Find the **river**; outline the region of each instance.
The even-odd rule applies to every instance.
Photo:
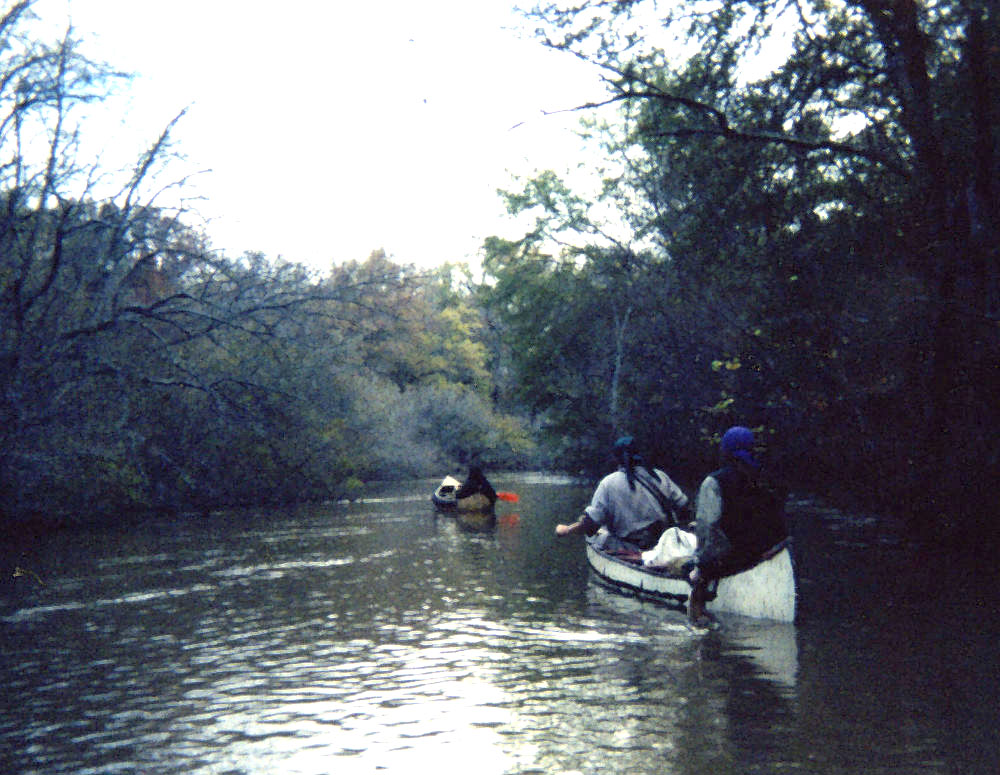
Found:
[[[3,703],[0,707],[0,771],[9,775],[107,773],[249,775],[352,773],[606,773],[702,775],[791,772],[818,775],[1000,773],[998,750],[998,595],[996,577],[971,574],[910,544],[894,521],[838,512],[810,499],[793,498],[788,506],[799,590],[798,620],[785,625],[721,616],[718,630],[691,631],[681,612],[607,591],[590,578],[580,541],[554,539],[554,524],[572,519],[589,498],[590,487],[543,475],[495,476],[496,488],[518,492],[519,503],[499,503],[496,525],[471,526],[434,512],[429,501],[433,480],[379,485],[358,502],[148,521],[132,528],[67,530],[38,541],[16,559],[23,572],[0,585]]]

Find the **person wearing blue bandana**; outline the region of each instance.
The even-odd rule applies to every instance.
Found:
[[[685,493],[661,470],[648,466],[637,450],[632,436],[623,436],[616,441],[612,450],[618,469],[604,477],[597,486],[591,501],[578,521],[568,525],[557,525],[556,534],[561,537],[583,533],[593,545],[606,551],[625,553],[637,553],[652,548],[667,527],[677,522],[677,515],[687,509],[688,499]]]
[[[694,623],[700,623],[706,618],[705,605],[710,582],[752,567],[762,555],[787,537],[784,513],[784,496],[775,492],[762,477],[760,464],[755,454],[755,437],[751,430],[742,426],[733,426],[724,433],[720,446],[720,468],[705,477],[696,499],[695,530],[698,547],[695,556],[695,566],[688,575],[692,585],[688,605],[689,618]]]

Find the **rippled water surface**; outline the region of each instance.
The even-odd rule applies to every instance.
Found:
[[[723,616],[718,631],[692,633],[679,612],[607,591],[589,577],[580,542],[554,540],[553,526],[576,515],[590,489],[539,475],[496,479],[495,484],[522,496],[518,504],[500,504],[496,524],[465,524],[430,508],[431,480],[380,487],[363,502],[150,522],[125,530],[64,532],[32,544],[17,560],[26,573],[0,586],[4,702],[0,707],[0,771],[7,773],[469,773],[783,773],[997,773],[997,592],[994,578],[951,576],[905,542],[891,525],[797,501],[790,511],[799,581],[799,621],[787,626]]]

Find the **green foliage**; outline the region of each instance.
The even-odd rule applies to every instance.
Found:
[[[169,129],[142,154],[115,199],[98,200],[91,185],[107,172],[78,158],[73,106],[101,99],[115,74],[80,55],[71,36],[51,45],[32,39],[22,26],[31,2],[15,7],[0,22],[0,145],[9,162],[0,167],[0,515],[6,518],[37,512],[53,515],[107,516],[153,508],[174,510],[334,497],[355,493],[363,479],[406,474],[434,475],[472,458],[491,465],[520,465],[531,456],[531,440],[522,423],[491,405],[492,376],[482,314],[456,268],[421,274],[374,252],[368,260],[336,267],[322,279],[301,267],[251,252],[235,259],[211,251],[203,235],[185,225],[185,212],[151,207],[166,163]]]
[[[325,284],[336,297],[329,310],[350,342],[359,368],[377,369],[380,375],[391,380],[401,389],[428,381],[462,383],[488,392],[489,376],[483,365],[485,352],[478,339],[482,323],[476,310],[449,286],[452,278],[418,273],[414,268],[393,264],[382,251],[376,251],[363,263],[351,262],[335,268]]]
[[[351,452],[343,462],[343,467],[363,479],[384,479],[435,474],[475,462],[489,468],[517,468],[533,458],[534,444],[522,421],[493,409],[488,398],[462,385],[423,384],[411,386],[402,391],[386,380],[355,375],[346,379],[343,391],[353,397],[347,414],[330,439],[335,448]]]
[[[530,14],[548,45],[597,62],[607,75],[608,103],[620,106],[621,133],[606,147],[627,162],[613,184],[620,202],[631,202],[625,222],[653,253],[627,283],[608,287],[619,308],[630,307],[627,345],[618,351],[633,370],[622,382],[627,410],[609,418],[600,399],[564,411],[561,426],[630,424],[695,447],[735,420],[763,428],[795,477],[805,485],[876,496],[885,504],[913,497],[916,472],[960,498],[964,469],[997,464],[974,417],[997,419],[990,392],[1000,354],[996,321],[1000,159],[1000,95],[989,76],[1000,62],[995,8],[981,2],[901,3],[827,2],[654,3],[638,0],[626,3],[547,4]],[[576,202],[575,196],[544,176],[513,201],[519,213],[534,204],[542,215],[521,243],[492,242],[493,271],[513,341],[528,349],[551,334],[547,313],[527,310],[544,299],[558,310],[556,330],[569,332],[573,320],[609,353],[609,326],[596,306],[587,242],[602,250],[593,223],[582,223],[553,201]],[[558,353],[512,361],[524,395],[539,401],[558,381],[543,366]],[[554,244],[573,244],[571,281],[523,266],[555,249]],[[666,375],[683,380],[680,397],[663,388]],[[589,362],[577,359],[578,392]],[[939,513],[944,506],[930,498],[923,505]],[[593,449],[588,436],[577,448]]]
[[[564,217],[578,201],[570,195],[570,206],[562,207],[552,200],[552,191],[565,192],[549,173],[543,173],[540,184],[530,182],[517,200],[521,212],[536,211],[536,226],[522,241],[487,240],[484,265],[488,280],[481,290],[481,301],[502,334],[502,358],[514,377],[508,387],[510,399],[529,407],[561,467],[591,468],[598,459],[602,465],[609,441],[624,432],[637,432],[652,414],[669,419],[673,429],[689,422],[681,416],[687,401],[675,385],[689,376],[690,368],[668,313],[677,309],[675,276],[669,262],[657,258],[651,251],[613,242],[605,245],[565,246],[558,256],[542,253],[537,248],[543,236],[583,229],[583,235],[605,237],[610,230],[589,211],[584,221]],[[666,449],[672,442],[649,433],[648,448]],[[542,197],[536,208],[530,207],[534,196]]]
[[[564,469],[602,470],[609,441],[622,432],[634,433],[652,461],[693,482],[711,465],[720,430],[735,422],[754,426],[769,441],[773,463],[800,485],[904,502],[936,482],[924,505],[940,511],[940,498],[961,496],[965,470],[996,472],[997,457],[988,429],[996,419],[998,275],[1000,97],[988,74],[1000,67],[1000,43],[993,6],[978,2],[872,4],[867,2],[585,3],[535,12],[549,43],[602,64],[617,120],[590,118],[584,130],[609,153],[595,196],[575,191],[553,171],[541,172],[502,196],[525,233],[520,240],[487,239],[483,281],[474,285],[462,266],[422,273],[379,252],[320,276],[253,252],[236,259],[215,254],[180,212],[151,207],[172,126],[145,151],[115,199],[97,200],[90,185],[103,171],[75,157],[73,107],[100,99],[117,74],[82,57],[71,38],[47,45],[24,33],[25,3],[0,21],[0,151],[10,163],[0,167],[0,512],[103,513],[350,496],[368,479],[432,475],[472,462],[492,468],[553,463]]]

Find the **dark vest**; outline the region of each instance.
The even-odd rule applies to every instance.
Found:
[[[731,544],[735,558],[740,560],[755,561],[765,552],[785,539],[787,535],[784,511],[785,495],[763,482],[751,480],[747,475],[731,465],[727,465],[710,475],[719,482],[723,503],[720,526]]]

